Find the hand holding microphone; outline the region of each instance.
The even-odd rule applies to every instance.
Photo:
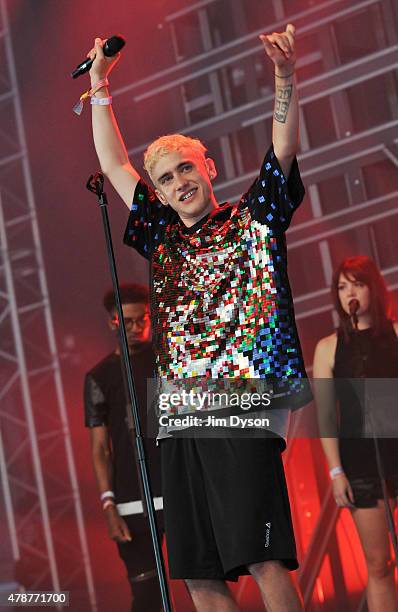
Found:
[[[107,63],[113,66],[120,57],[120,51],[124,46],[126,41],[121,35],[117,35],[105,40],[98,38],[95,39],[95,46],[87,55],[87,59],[80,63],[71,74],[72,78],[76,78],[90,70],[95,62],[96,56],[99,60],[103,60],[105,57],[108,58]],[[109,75],[110,70],[108,70]]]
[[[80,97],[79,101],[74,105],[73,110],[77,115],[81,115],[85,101],[91,98],[91,104],[95,104],[101,106],[112,104],[112,98],[109,94],[107,88],[109,84],[107,77],[120,57],[120,49],[124,46],[125,42],[124,38],[120,36],[114,36],[106,40],[95,38],[95,45],[87,55],[88,59],[81,63],[71,74],[74,79],[90,70],[91,88],[83,93]],[[105,92],[105,98],[102,94],[96,96],[97,92]]]

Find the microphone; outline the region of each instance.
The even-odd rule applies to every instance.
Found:
[[[354,298],[350,300],[348,305],[349,309],[350,316],[352,320],[353,326],[356,330],[358,327],[358,320],[357,313],[360,307],[360,304],[358,300]]]
[[[126,42],[124,38],[120,35],[116,35],[107,39],[103,47],[103,52],[106,57],[111,57],[117,54],[124,46]],[[85,73],[89,71],[93,63],[92,59],[88,58],[79,64],[71,74],[71,77],[74,79]]]

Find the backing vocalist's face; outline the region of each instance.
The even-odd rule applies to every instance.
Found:
[[[358,317],[368,312],[370,305],[370,294],[369,287],[364,283],[356,279],[352,275],[347,276],[340,274],[338,285],[338,292],[341,306],[346,313],[350,315],[349,302],[354,299],[359,302],[359,308],[357,312]]]
[[[141,344],[150,341],[151,325],[149,310],[149,305],[142,303],[123,303],[122,307],[125,324],[127,339],[130,350],[138,349]],[[114,315],[110,322],[110,329],[117,330],[119,326],[118,316],[117,311],[114,311]]]

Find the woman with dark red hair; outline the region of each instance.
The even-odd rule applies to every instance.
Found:
[[[355,380],[367,378],[398,378],[398,324],[393,322],[389,314],[388,294],[384,280],[374,262],[366,256],[347,257],[338,267],[333,276],[332,293],[340,324],[336,332],[320,340],[316,346],[313,371],[322,436],[321,441],[329,465],[334,497],[338,506],[350,508],[363,548],[368,570],[367,601],[369,612],[397,612],[398,608],[395,591],[393,567],[391,559],[387,517],[384,505],[382,484],[377,461],[375,441],[366,437],[364,413],[360,395],[355,390]],[[398,493],[398,440],[394,438],[382,438],[377,441],[380,461],[386,482],[389,498],[396,500]],[[323,379],[334,379],[336,384],[330,384]]]

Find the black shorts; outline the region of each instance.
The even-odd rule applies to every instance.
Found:
[[[292,522],[279,441],[274,439],[240,439],[172,438],[161,441],[163,495],[164,499],[164,515],[170,574],[170,578],[195,579],[218,579],[236,581],[240,575],[248,575],[248,564],[270,560],[280,560],[290,571],[298,568]]]
[[[359,477],[353,478],[349,477],[349,481],[353,492],[355,508],[375,508],[378,504],[378,500],[383,499],[383,494],[381,481],[379,476],[372,477]],[[393,499],[398,497],[398,474],[386,476],[386,484],[389,498]]]

